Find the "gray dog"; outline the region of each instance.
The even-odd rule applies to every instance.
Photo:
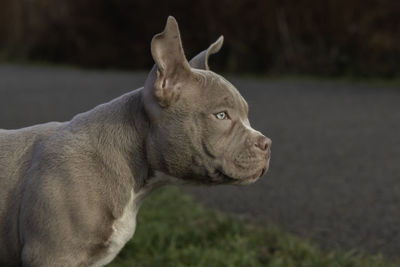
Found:
[[[156,64],[149,74],[144,87],[131,92],[62,123],[54,122],[17,130],[0,130],[0,266],[35,266],[40,267],[59,266],[102,266],[110,262],[134,234],[136,223],[136,215],[142,199],[157,186],[173,181],[181,181],[200,184],[247,184],[255,181],[267,171],[269,164],[271,140],[249,127],[247,104],[235,87],[222,77],[209,70],[207,61],[209,56],[219,51],[223,41],[222,37],[188,63],[184,55],[177,23],[173,17],[169,17],[164,31],[153,38],[151,45],[151,52]]]

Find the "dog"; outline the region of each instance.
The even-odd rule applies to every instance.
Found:
[[[209,69],[208,58],[219,51],[223,42],[222,36],[207,49],[188,62],[184,54],[177,22],[173,17],[169,17],[163,32],[154,36],[151,43],[151,51],[155,64],[142,87],[84,113],[76,115],[71,121],[47,123],[17,130],[0,130],[0,266],[58,267],[65,266],[102,266],[111,262],[134,233],[136,224],[136,214],[144,197],[161,185],[178,181],[189,183],[213,185],[222,184],[248,184],[254,182],[269,169],[271,140],[252,128],[248,119],[248,105],[234,86],[225,79]]]

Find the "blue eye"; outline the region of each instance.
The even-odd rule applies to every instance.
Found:
[[[228,117],[226,113],[227,112],[218,112],[220,113],[216,113],[215,116],[217,119],[222,120],[227,119]]]

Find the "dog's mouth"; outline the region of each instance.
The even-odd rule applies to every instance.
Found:
[[[223,170],[219,169],[216,169],[216,175],[221,183],[230,184],[247,184],[255,182],[257,180],[266,173],[267,169],[267,167],[263,167],[262,169],[253,174],[246,177],[240,178],[236,178],[226,174]]]
[[[259,177],[263,176],[266,172],[267,171],[267,167],[263,167],[265,168],[262,168],[261,172],[259,176]]]
[[[224,170],[216,169],[215,174],[219,181],[221,181],[221,183],[233,183],[237,181],[239,179],[230,176],[224,173],[226,172],[222,171]]]
[[[252,183],[256,181],[267,172],[269,165],[269,160],[265,161],[258,161],[256,162],[252,161],[248,166],[238,165],[235,161],[223,160],[222,161],[206,162],[209,164],[200,164],[196,162],[195,163],[199,168],[199,173],[191,173],[184,178],[193,182],[205,185],[215,185],[226,184],[243,185]]]

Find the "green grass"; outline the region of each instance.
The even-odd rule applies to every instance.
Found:
[[[253,225],[216,211],[205,209],[175,187],[166,187],[154,193],[146,200],[138,215],[138,227],[133,239],[129,242],[109,267],[136,266],[232,266],[313,267],[328,266],[337,267],[342,266],[379,267],[400,266],[394,263],[390,263],[381,256],[365,256],[350,252],[323,252],[314,245],[306,241],[302,240],[271,226],[265,227]]]

